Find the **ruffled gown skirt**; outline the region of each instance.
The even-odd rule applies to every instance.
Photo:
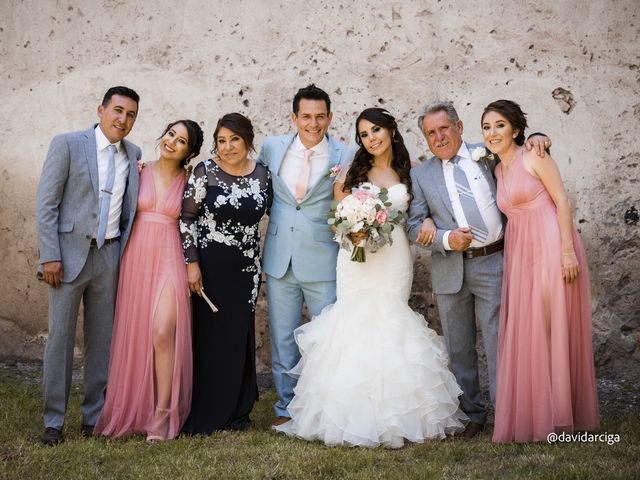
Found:
[[[337,302],[327,307],[315,318],[295,331],[295,338],[301,353],[301,360],[290,374],[299,376],[294,398],[287,408],[293,419],[276,429],[307,440],[319,440],[329,445],[340,445],[399,448],[406,440],[419,443],[427,439],[440,439],[461,429],[466,418],[459,408],[458,397],[462,392],[448,366],[448,357],[441,337],[428,327],[424,318],[409,308],[408,301],[412,279],[413,264],[407,237],[400,227],[393,231],[394,242],[367,256],[365,263],[352,262],[348,251],[340,250],[337,271]]]

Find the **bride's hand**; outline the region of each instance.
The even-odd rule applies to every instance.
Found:
[[[417,239],[417,243],[425,245],[429,245],[435,241],[436,235],[436,228],[435,224],[431,218],[425,218],[421,226]]]
[[[352,242],[354,246],[358,246],[362,240],[366,239],[368,235],[365,231],[362,230],[355,233],[351,233],[349,234],[351,241]]]

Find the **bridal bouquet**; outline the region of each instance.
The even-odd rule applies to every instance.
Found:
[[[373,253],[383,246],[392,243],[391,233],[396,225],[400,225],[406,218],[406,212],[399,210],[390,210],[392,204],[387,200],[388,189],[382,188],[376,193],[377,187],[367,182],[352,190],[351,194],[338,203],[334,203],[328,215],[328,223],[336,227],[335,240],[339,242],[341,247],[347,250],[353,248],[351,260],[358,262],[366,262],[365,249]],[[368,236],[355,247],[351,241],[350,233],[365,232]]]

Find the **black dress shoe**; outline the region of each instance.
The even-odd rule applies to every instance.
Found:
[[[41,441],[43,444],[53,446],[62,443],[64,440],[61,430],[51,427],[47,427],[44,432],[41,438]]]
[[[485,426],[486,425],[474,422],[469,422],[466,427],[465,430],[457,436],[468,439],[475,437],[480,432],[484,431]]]
[[[92,425],[87,425],[83,424],[80,429],[80,433],[83,438],[91,438],[93,435],[94,427],[96,426]]]

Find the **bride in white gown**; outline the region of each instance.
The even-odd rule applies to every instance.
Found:
[[[291,420],[275,429],[307,440],[320,440],[329,445],[403,447],[404,441],[421,442],[427,439],[439,439],[461,430],[466,417],[459,409],[458,396],[462,393],[448,367],[448,358],[442,339],[428,327],[423,316],[411,310],[408,304],[412,281],[413,263],[408,240],[401,226],[392,231],[393,243],[367,255],[364,263],[353,262],[349,251],[340,249],[337,265],[337,302],[294,332],[302,359],[289,374],[299,376],[294,397],[288,407]],[[394,118],[384,109],[372,108],[362,111],[356,122],[356,139],[360,147],[345,179],[337,179],[335,191],[336,199],[340,200],[349,194],[351,189],[366,181],[388,189],[388,197],[393,209],[407,209],[410,197],[409,156]]]

